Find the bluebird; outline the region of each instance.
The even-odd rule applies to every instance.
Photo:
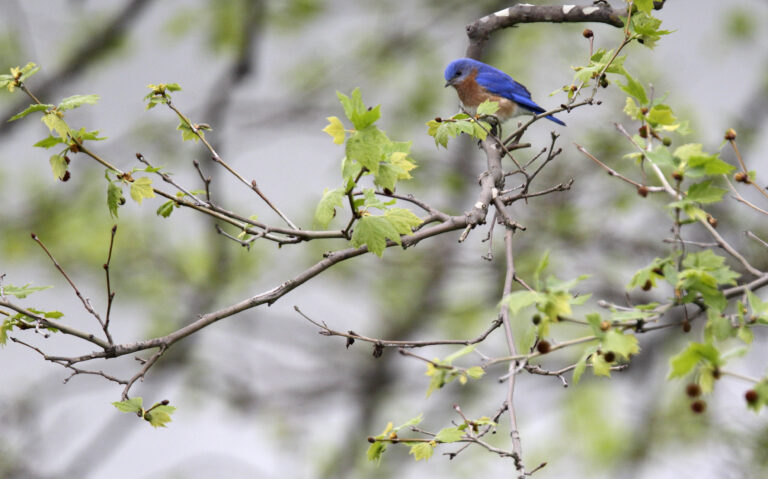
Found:
[[[527,113],[537,114],[544,113],[544,109],[532,101],[530,93],[526,87],[517,82],[504,72],[482,62],[468,58],[461,58],[450,63],[445,70],[446,87],[453,86],[456,90],[462,106],[467,112],[474,114],[477,108],[483,101],[488,100],[498,102],[499,108],[495,115],[502,123],[514,116]],[[547,119],[564,126],[563,122],[551,115],[547,115]]]

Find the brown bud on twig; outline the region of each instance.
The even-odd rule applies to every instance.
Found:
[[[64,159],[66,164],[69,165],[71,162],[70,158],[66,155],[64,155]]]
[[[384,348],[383,344],[379,342],[376,342],[374,346],[373,353],[372,353],[374,358],[378,358],[382,356]]]
[[[684,176],[682,172],[678,170],[674,170],[672,174],[672,178],[679,182],[683,180]]]
[[[440,117],[435,117],[434,120],[435,122],[440,123],[442,122],[442,118]]]
[[[541,320],[541,316],[539,314],[535,314],[532,318],[532,322],[535,326],[536,325],[540,324]]]
[[[718,223],[717,219],[710,214],[707,214],[707,221],[713,228],[717,228]]]
[[[372,444],[376,442],[376,440],[373,436],[369,436],[367,439],[368,442]]]
[[[67,182],[71,177],[70,171],[68,169],[60,179],[63,182]]]
[[[691,325],[689,321],[685,320],[682,324],[682,329],[684,333],[687,333],[691,331]]]
[[[163,405],[167,405],[171,402],[169,400],[165,399],[161,401],[161,404]]]
[[[614,352],[612,351],[606,351],[603,356],[604,360],[608,363],[612,363],[616,360],[616,356]]]
[[[652,290],[653,285],[650,279],[649,279],[643,284],[641,289],[644,291],[649,291],[651,288]]]
[[[647,138],[648,136],[648,127],[647,125],[643,125],[639,128],[638,133],[641,138]]]
[[[605,320],[600,323],[600,327],[601,331],[605,332],[609,330],[611,326],[611,324],[609,321]]]
[[[77,143],[71,143],[69,147],[69,151],[73,153],[77,153],[81,150],[80,149]]]
[[[759,399],[759,395],[758,394],[755,390],[751,389],[745,392],[745,400],[750,404],[755,404],[757,403]]]
[[[721,375],[719,368],[715,367],[712,373],[714,379],[720,379]]]
[[[118,204],[121,206],[125,204],[126,202],[126,201],[125,197],[121,196],[118,200]]]
[[[642,197],[647,197],[649,191],[647,187],[645,185],[641,185],[637,190],[638,195],[639,195]]]
[[[688,397],[695,398],[701,395],[702,391],[700,386],[699,385],[694,383],[691,383],[687,385],[685,390]]]
[[[138,153],[135,153],[136,158],[140,160],[144,157],[143,156],[141,153],[137,152]]]
[[[594,32],[590,29],[584,29],[582,33],[583,37],[588,39],[594,37]]]
[[[725,135],[725,139],[729,141],[732,141],[736,139],[737,135],[736,131],[732,128],[730,128],[726,131]]]
[[[653,273],[659,275],[663,275],[663,271],[661,268],[657,267],[656,267],[652,269],[652,271]]]
[[[649,109],[646,107],[642,107],[641,109],[641,113],[644,115],[646,115],[648,113]]]
[[[706,411],[706,402],[702,400],[699,399],[694,401],[691,404],[691,408],[694,413],[700,414]]]
[[[743,172],[736,172],[733,177],[736,182],[740,182],[742,183],[749,184],[750,182],[749,178],[747,173]]]
[[[569,88],[571,92],[575,92],[577,90],[577,86],[572,84]]]
[[[548,341],[544,340],[538,342],[537,347],[537,351],[541,354],[547,354],[551,349],[551,345]]]
[[[355,340],[353,337],[347,337],[346,342],[346,347],[347,349],[352,345],[354,344]],[[348,334],[353,335],[355,334],[352,330],[348,331]]]

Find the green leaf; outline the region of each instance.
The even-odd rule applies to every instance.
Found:
[[[50,319],[59,319],[65,315],[61,312],[57,311],[48,311],[43,314],[44,317]]]
[[[398,244],[401,244],[400,235],[392,223],[382,216],[378,216],[366,215],[359,219],[355,227],[351,240],[351,245],[357,247],[365,244],[371,252],[381,257],[386,246],[386,240],[389,239]]]
[[[39,147],[43,148],[48,149],[59,144],[65,144],[66,142],[60,138],[52,136],[48,136],[48,137],[44,139],[39,141],[32,146]]]
[[[338,117],[334,116],[327,117],[329,124],[322,131],[326,133],[332,137],[335,144],[343,144],[346,137],[346,132],[344,126]]]
[[[140,397],[135,397],[124,401],[117,402],[113,402],[112,405],[122,412],[131,412],[135,413],[143,411],[142,410],[143,399]]]
[[[721,201],[727,190],[719,187],[712,186],[712,180],[708,180],[691,185],[688,190],[687,195],[687,199],[704,204],[713,203]]]
[[[374,126],[355,132],[348,140],[346,144],[346,156],[350,159],[358,162],[376,175],[379,168],[379,164],[384,158],[382,147],[390,141],[383,132]]]
[[[413,455],[415,460],[418,461],[422,459],[427,460],[431,457],[434,451],[434,448],[431,443],[427,442],[419,442],[412,446],[409,452],[409,454]]]
[[[672,125],[676,123],[677,119],[674,115],[671,108],[667,105],[659,104],[651,108],[647,115],[648,122],[653,126],[664,125]]]
[[[165,218],[168,218],[172,214],[176,201],[170,200],[161,205],[157,210],[156,214]]]
[[[483,368],[479,366],[475,366],[468,368],[466,371],[467,375],[473,379],[478,379],[482,378],[483,375],[484,377],[485,372]]]
[[[22,118],[32,113],[36,112],[43,111],[53,108],[55,106],[48,104],[32,104],[21,112],[12,117],[7,121],[14,121]]]
[[[49,161],[55,179],[63,179],[65,174],[66,174],[68,165],[67,164],[65,158],[59,155],[54,155],[50,157]]]
[[[331,190],[325,190],[322,197],[315,210],[314,221],[319,228],[324,229],[328,227],[328,225],[335,215],[335,209],[343,205],[343,200],[345,196],[345,192],[343,188],[338,188]]]
[[[480,105],[478,105],[476,113],[478,116],[482,116],[493,115],[498,111],[499,107],[498,102],[488,100],[484,100]]]
[[[396,433],[405,428],[415,426],[421,423],[423,419],[423,413],[422,413],[410,419],[396,427],[391,429]]]
[[[464,433],[456,427],[442,428],[433,439],[438,442],[447,443],[451,443],[459,441],[462,437]]]
[[[412,212],[409,210],[401,208],[390,208],[383,213],[383,218],[390,222],[396,231],[401,235],[408,235],[413,233],[413,229],[421,224],[422,220]],[[396,242],[400,245],[399,237]]]
[[[198,127],[197,133],[190,127],[188,123],[183,120],[182,119],[176,129],[181,132],[183,141],[187,141],[191,140],[196,142],[202,137],[204,137],[204,132]]]
[[[386,450],[386,444],[380,441],[376,441],[369,446],[366,456],[369,461],[373,461],[377,462],[377,466],[380,463],[382,455]]]
[[[55,133],[65,141],[69,132],[69,128],[65,121],[55,112],[50,113],[46,113],[42,118],[43,123],[48,127],[51,133]]]
[[[649,102],[645,89],[642,84],[630,75],[626,73],[625,78],[628,82],[625,84],[619,83],[618,85],[621,90],[638,100],[642,106]],[[629,113],[625,107],[625,112],[633,118],[638,119],[638,117]],[[636,113],[641,114],[641,112],[638,108]],[[626,105],[629,106],[629,100]]]
[[[574,370],[572,377],[572,382],[577,385],[586,369],[587,361],[597,350],[597,346],[593,346],[586,349],[576,364]]]
[[[537,303],[543,297],[539,292],[524,290],[522,291],[517,291],[510,294],[503,298],[501,304],[509,308],[511,314],[515,315],[527,307]]]
[[[151,198],[155,197],[152,187],[152,180],[148,177],[141,177],[134,180],[131,184],[130,188],[130,192],[131,198],[135,201],[140,204],[142,203],[143,199],[147,198]]]
[[[640,108],[634,99],[630,97],[626,98],[625,106],[623,111],[631,118],[637,120],[642,119],[643,116]]]
[[[650,14],[653,8],[653,0],[635,0],[633,5],[636,5],[638,10],[647,14]]]
[[[359,88],[354,89],[350,98],[337,91],[337,95],[344,109],[346,116],[353,124],[356,130],[361,130],[367,128],[380,118],[380,105],[369,109],[363,104],[361,93]]]
[[[117,218],[118,216],[118,206],[120,202],[120,198],[122,197],[122,189],[114,184],[114,183],[108,180],[107,202],[108,208],[112,217]]]
[[[99,95],[75,95],[66,98],[58,105],[57,110],[64,111],[76,108],[85,104],[96,104],[99,99]]]
[[[18,287],[11,285],[3,285],[3,294],[17,297],[19,299],[24,299],[30,294],[52,288],[52,286],[42,286],[36,287],[30,286],[30,284],[23,285],[25,286]]]
[[[692,343],[684,350],[670,359],[670,365],[671,367],[668,379],[683,377],[693,370],[694,367],[701,362],[709,364],[713,366],[719,366],[721,362],[720,357],[720,353],[716,347],[710,343]]]
[[[146,420],[154,427],[167,427],[166,424],[172,421],[171,414],[177,409],[173,406],[167,405],[155,405],[150,409],[152,410],[145,413],[144,418]]]
[[[468,354],[469,354],[475,350],[475,345],[468,345],[455,352],[445,357],[442,363],[448,365],[452,364],[453,361]]]
[[[590,364],[592,365],[592,369],[595,376],[601,376],[610,377],[610,373],[611,363],[606,362],[603,354],[593,354],[590,358]]]
[[[624,334],[616,329],[612,329],[607,331],[602,341],[602,347],[605,352],[610,351],[625,359],[629,359],[630,355],[639,353],[640,350],[637,338],[633,335]]]
[[[8,337],[8,333],[14,328],[15,322],[11,320],[4,320],[0,325],[0,346],[5,346],[7,342]]]

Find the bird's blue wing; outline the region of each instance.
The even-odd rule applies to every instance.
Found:
[[[525,86],[517,82],[505,73],[492,67],[489,67],[484,69],[480,69],[476,78],[477,83],[491,93],[500,96],[510,99],[522,107],[536,114],[543,113],[545,110],[533,101],[530,93]],[[550,115],[546,118],[559,124],[564,125],[562,121]]]

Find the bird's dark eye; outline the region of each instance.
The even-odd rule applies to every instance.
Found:
[[[456,74],[455,72],[454,77],[457,77],[461,75],[461,71],[456,71]]]

